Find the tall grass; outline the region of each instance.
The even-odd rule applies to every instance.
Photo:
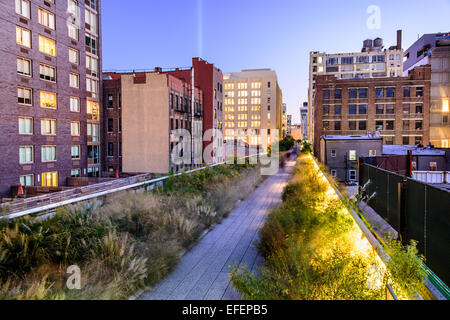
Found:
[[[386,299],[386,286],[388,282],[401,283],[394,288],[405,298],[414,298],[414,294],[423,284],[424,274],[420,267],[421,257],[416,255],[415,244],[411,244],[408,252],[394,242],[389,253],[394,261],[385,266],[366,240],[362,242],[362,234],[339,198],[330,191],[330,186],[322,177],[310,158],[302,154],[294,170],[294,176],[283,193],[283,205],[273,210],[260,233],[259,251],[265,259],[265,263],[262,267],[260,276],[256,276],[246,269],[233,268],[231,277],[233,285],[241,292],[244,298],[258,300],[274,299],[299,300],[381,300]]]
[[[139,291],[153,286],[169,274],[179,261],[181,252],[194,244],[204,230],[221,221],[233,208],[236,202],[252,192],[261,180],[258,168],[251,166],[222,166],[171,179],[165,187],[149,193],[125,194],[109,198],[103,206],[93,203],[63,208],[51,219],[40,221],[24,218],[0,223],[0,299],[125,299]],[[68,279],[67,268],[75,264],[81,268],[81,290],[69,290],[65,284]]]

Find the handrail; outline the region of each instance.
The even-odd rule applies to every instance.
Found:
[[[18,218],[46,211],[51,210],[64,206],[79,202],[85,201],[115,193],[122,191],[128,190],[147,185],[151,185],[156,184],[177,176],[188,174],[222,165],[231,164],[227,161],[219,163],[213,165],[209,165],[199,168],[194,169],[184,172],[180,172],[176,174],[162,177],[132,184],[116,188],[95,193],[50,204],[38,207],[33,208],[3,216],[0,216],[0,220],[9,220]],[[238,160],[247,159],[264,155],[264,153],[262,153],[244,157],[238,159]]]

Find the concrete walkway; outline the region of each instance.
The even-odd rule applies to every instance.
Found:
[[[277,175],[272,176],[267,179],[244,201],[238,204],[231,214],[212,230],[190,251],[184,257],[171,275],[152,290],[142,295],[140,300],[237,300],[241,299],[240,295],[231,287],[229,277],[230,270],[229,266],[236,264],[245,265],[254,272],[262,261],[255,245],[258,241],[258,231],[263,224],[271,208],[281,204],[281,194],[286,184],[291,178],[292,170],[295,164],[295,157],[292,157],[291,161],[287,162],[286,167],[280,170]]]

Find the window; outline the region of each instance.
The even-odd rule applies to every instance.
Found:
[[[359,121],[358,127],[360,131],[367,130],[367,121]]]
[[[68,36],[74,40],[78,41],[79,39],[79,34],[77,26],[73,24],[68,22],[67,24],[68,30]]]
[[[34,185],[34,175],[30,174],[32,175],[26,175],[20,176],[19,180],[21,185],[25,187],[35,186]]]
[[[355,105],[349,105],[349,114],[352,115],[356,115],[357,113],[357,106]]]
[[[382,121],[376,121],[376,130],[378,131],[382,131],[384,128],[384,122]]]
[[[99,140],[99,126],[98,124],[94,124],[88,123],[87,126],[87,136],[91,138],[92,142],[98,142]]]
[[[15,0],[15,9],[16,13],[28,19],[30,19],[30,2],[27,0]]]
[[[79,75],[74,73],[70,73],[69,77],[70,81],[70,87],[75,88],[79,88]]]
[[[342,97],[342,89],[335,89],[334,94],[334,96],[336,100],[340,100]]]
[[[87,29],[93,33],[97,34],[98,32],[98,22],[97,15],[89,10],[85,10],[85,22],[90,26],[85,28]]]
[[[55,16],[54,14],[40,8],[38,10],[38,20],[40,24],[45,26],[51,29],[55,30]]]
[[[45,173],[42,173],[41,175],[42,183],[42,187],[57,187],[58,185],[58,172],[49,172]]]
[[[98,51],[97,44],[97,38],[89,34],[86,34],[86,50],[91,53],[97,55]]]
[[[335,113],[335,115],[341,115],[341,105],[335,105],[334,109]]]
[[[338,177],[337,176],[337,170],[335,169],[331,169],[331,176],[334,178]]]
[[[386,107],[386,114],[395,114],[395,106],[392,104],[387,104]]]
[[[384,114],[384,105],[381,104],[377,104],[376,107],[376,113],[377,115],[381,115]]]
[[[377,153],[377,151],[375,150],[369,150],[369,157],[376,157]]]
[[[367,97],[367,89],[365,88],[361,88],[363,89],[359,89],[359,98],[364,99],[368,98]]]
[[[56,146],[42,146],[41,149],[41,158],[42,162],[51,162],[56,161]]]
[[[90,161],[90,163],[97,164],[99,163],[99,146],[88,146],[88,158]]]
[[[57,133],[56,120],[54,119],[41,119],[41,134],[44,135],[56,135]]]
[[[70,62],[77,65],[79,64],[79,51],[75,49],[71,48],[69,48],[69,62]]]
[[[53,82],[56,82],[56,68],[54,67],[42,64],[40,64],[40,79]]]
[[[87,114],[92,115],[91,119],[94,120],[99,120],[99,113],[100,115],[99,105],[98,103],[90,100],[87,100]]]
[[[405,145],[409,145],[409,140],[411,139],[407,136],[403,136],[402,139],[402,144]]]
[[[113,120],[114,119],[110,118],[108,120],[108,132],[111,133],[114,131],[114,125]]]
[[[421,121],[416,121],[415,124],[415,129],[418,130],[423,130],[423,122]]]
[[[71,150],[71,156],[72,160],[75,160],[80,159],[81,151],[80,153],[81,147],[80,145],[72,145]]]
[[[408,120],[403,120],[403,130],[405,131],[409,131],[410,129],[410,121]]]
[[[404,88],[403,92],[404,90],[404,92],[403,96],[406,97],[410,97],[410,88]]]
[[[56,56],[56,46],[55,41],[52,40],[43,36],[39,35],[39,51],[49,55]]]
[[[331,152],[331,157],[334,158],[337,156],[336,150],[334,149],[332,149]]]
[[[17,73],[23,75],[27,76],[31,76],[32,75],[31,72],[32,69],[31,64],[31,60],[20,57],[17,57]]]
[[[121,118],[119,118],[118,121],[118,132],[119,132],[123,131],[121,129]]]
[[[24,135],[32,135],[33,133],[33,118],[19,117],[19,134]]]
[[[349,65],[354,63],[353,61],[353,57],[342,57],[341,60],[341,64],[344,65]]]
[[[74,136],[80,136],[80,122],[73,121],[72,123],[71,121],[71,135]]]
[[[387,98],[391,98],[395,97],[395,88],[387,88],[386,91],[386,96]]]
[[[352,99],[356,99],[357,97],[357,89],[349,89],[349,98]]]
[[[367,105],[359,105],[359,114],[362,115],[367,114]]]
[[[18,103],[21,104],[28,105],[32,105],[32,89],[19,87],[18,90]]]
[[[97,10],[97,0],[88,0],[90,1],[86,1],[86,5],[95,10]]]
[[[30,48],[31,48],[31,33],[29,30],[16,26],[16,43],[23,46]]]
[[[330,106],[328,105],[324,105],[323,108],[323,115],[329,115],[330,113]]]
[[[422,145],[423,139],[422,141],[422,136],[416,136],[415,139],[415,145]]]
[[[349,121],[349,130],[354,131],[356,131],[356,121]]]
[[[71,177],[77,178],[75,177],[81,177],[81,169],[72,169],[71,172]]]
[[[431,162],[429,163],[430,171],[437,171],[437,162]]]
[[[68,7],[67,11],[73,15],[77,15],[79,7],[78,6],[78,1],[76,0],[68,0]]]
[[[423,97],[423,92],[424,88],[422,87],[416,87],[416,97]]]
[[[384,98],[384,88],[376,88],[376,98]]]
[[[403,114],[410,114],[410,104],[403,104]]]
[[[323,130],[327,131],[330,130],[330,122],[328,121],[323,121]]]
[[[394,130],[394,121],[392,120],[388,120],[390,121],[386,121],[386,126],[385,130],[391,131]]]
[[[354,150],[350,150],[349,153],[349,160],[352,161],[356,161],[356,151]]]
[[[393,145],[394,143],[394,137],[390,136],[386,136],[388,137],[384,137],[384,144],[387,145]]]
[[[19,163],[22,164],[29,164],[34,162],[33,151],[33,147],[31,146],[25,146],[23,147],[19,147]]]
[[[330,99],[330,90],[323,90],[323,99],[327,100]]]
[[[349,170],[349,181],[356,181],[357,179],[357,171],[355,170]]]
[[[108,144],[108,157],[113,157],[114,155],[114,143],[110,142]]]
[[[334,124],[334,130],[336,131],[340,131],[341,129],[341,121],[335,121]]]
[[[80,99],[76,97],[70,97],[70,111],[73,112],[80,112]]]
[[[91,93],[92,98],[97,98],[98,96],[98,92],[99,88],[98,81],[93,79],[87,78],[86,81],[86,88],[89,93]]]
[[[57,107],[57,102],[56,95],[55,93],[51,93],[42,91],[40,93],[40,106],[44,108],[49,108],[56,109]]]
[[[90,74],[93,76],[98,77],[99,73],[98,69],[98,59],[88,56],[86,56],[86,67],[89,71],[90,69]]]
[[[423,105],[421,104],[417,104],[416,107],[416,114],[423,114]]]

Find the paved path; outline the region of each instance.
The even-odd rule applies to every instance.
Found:
[[[295,164],[294,158],[286,164],[285,168],[280,170],[277,175],[272,176],[267,179],[244,201],[238,204],[231,214],[212,230],[190,251],[184,257],[171,275],[152,290],[142,295],[140,300],[239,300],[240,296],[230,284],[229,275],[230,271],[229,266],[236,264],[245,265],[254,271],[263,260],[258,254],[255,244],[258,240],[258,232],[271,208],[280,204],[282,191],[291,177],[292,168]]]

